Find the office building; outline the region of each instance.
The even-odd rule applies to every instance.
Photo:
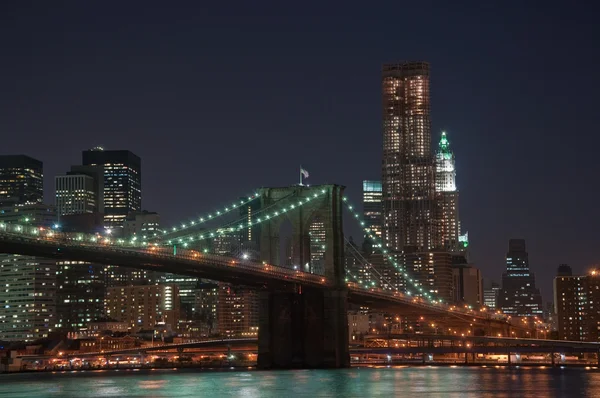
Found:
[[[94,178],[87,175],[65,175],[65,176],[55,176],[56,198],[56,203],[57,213],[62,216],[63,215],[94,213],[98,210],[97,196],[94,190],[95,186]]]
[[[375,236],[377,242],[381,242],[382,238],[383,220],[382,186],[381,181],[363,180],[363,219],[365,223],[365,228],[369,228],[369,233]],[[373,245],[378,243],[373,242],[365,233],[364,238],[365,242],[364,248],[368,255],[373,251]]]
[[[31,204],[41,204],[43,201],[43,163],[26,155],[0,155],[0,207],[6,207]]]
[[[173,285],[177,286],[179,294],[181,320],[193,320],[196,301],[197,288],[200,283],[200,278],[166,273],[157,277],[160,284]]]
[[[13,223],[38,226],[48,228],[54,228],[57,224],[56,207],[39,203],[37,204],[30,204],[5,207],[0,208],[0,222],[12,224]]]
[[[108,150],[98,147],[91,150],[82,151],[82,166],[101,166],[104,171],[103,197],[104,215],[104,228],[122,228],[128,214],[141,211],[142,202],[141,187],[141,160],[138,156],[127,150]]]
[[[56,310],[56,261],[37,257],[6,254],[0,254],[0,327],[0,340],[19,341],[32,341],[42,338],[47,338],[54,330]],[[56,213],[54,207],[41,204],[43,191],[42,178],[42,163],[26,156],[19,156],[0,156],[0,199],[3,205],[0,209],[0,223],[16,223],[36,225],[41,227],[52,228],[56,222]]]
[[[208,281],[203,281],[198,284],[196,291],[196,301],[194,307],[194,318],[198,320],[200,325],[199,330],[201,336],[209,336],[217,334],[218,328],[218,310],[219,284]]]
[[[253,337],[258,335],[258,293],[256,290],[219,283],[217,314],[218,333],[224,337]]]
[[[431,134],[429,64],[422,62],[406,62],[384,65],[382,75],[383,105],[383,164],[382,168],[383,234],[385,245],[392,253],[405,251],[427,251],[432,249],[435,242],[434,235],[434,203],[435,191],[433,158],[431,154]]]
[[[104,170],[102,166],[86,166],[74,165],[65,175],[55,176],[56,205],[60,223],[62,226],[62,220],[65,216],[97,214],[102,214],[104,210]]]
[[[458,207],[459,193],[456,187],[456,179],[455,160],[454,153],[450,150],[449,143],[445,132],[442,132],[438,150],[437,151],[435,157],[435,235],[436,241],[434,245],[438,248],[453,251],[459,250],[460,225]]]
[[[325,271],[324,265],[326,248],[325,244],[326,240],[326,235],[325,224],[321,217],[316,216],[309,225],[310,247],[310,259],[309,272],[315,274],[323,275]]]
[[[466,265],[462,266],[453,266],[454,294],[454,301],[459,304],[469,305],[475,308],[480,308],[484,303],[484,298],[483,294],[481,273],[479,269],[471,265]]]
[[[496,282],[489,280],[485,280],[484,283],[483,295],[484,305],[490,309],[497,309],[497,303],[498,293],[500,289],[500,285]]]
[[[412,295],[421,296],[425,293],[429,293],[433,297],[441,299],[447,303],[452,302],[454,297],[454,293],[452,263],[452,257],[449,252],[441,251],[428,251],[426,252],[410,252],[401,254],[401,260],[409,274],[413,276],[413,280],[417,284],[417,288],[411,284],[406,286],[406,290],[411,292]]]
[[[123,235],[127,237],[136,236],[141,239],[149,239],[158,236],[162,231],[160,224],[160,215],[155,212],[144,211],[136,213],[132,213],[127,216],[123,225]]]
[[[529,267],[528,254],[526,250],[525,240],[521,239],[510,239],[509,244],[509,249],[506,256],[506,271],[502,276],[502,285],[498,295],[498,302],[497,306],[501,309],[503,313],[516,317],[532,317],[536,316],[541,319],[543,315],[543,309],[542,298],[539,290],[535,285],[535,276],[530,271]]]
[[[55,261],[36,257],[0,254],[0,304],[0,340],[11,341],[32,341],[43,338],[47,338],[54,329],[56,306],[55,294],[56,290],[56,268]]]
[[[380,273],[375,271],[368,257],[369,256],[364,256],[357,244],[354,242],[351,236],[345,245],[344,264],[345,262],[346,277],[349,281],[364,286],[371,286],[372,282],[376,282],[379,286]]]
[[[168,328],[176,330],[178,324],[180,308],[179,307],[179,294],[177,286],[173,285],[147,285],[143,286],[128,286],[112,287],[107,289],[105,301],[106,313],[108,317],[120,322],[126,322],[132,331],[147,330],[154,329],[157,324],[164,324]]]
[[[57,277],[56,310],[55,329],[67,332],[78,332],[92,322],[96,322],[105,317],[104,305],[105,287],[105,266],[78,261],[66,261],[57,261]]]

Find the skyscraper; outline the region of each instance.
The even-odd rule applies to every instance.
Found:
[[[535,275],[529,271],[528,255],[524,239],[510,239],[509,244],[509,249],[506,256],[506,271],[502,277],[502,286],[499,292],[497,305],[505,314],[519,317],[532,316],[538,316],[541,318],[543,314],[542,298],[539,289],[535,287]]]
[[[381,240],[382,236],[383,222],[382,188],[382,181],[377,181],[363,180],[363,218],[365,222],[365,227],[369,229],[373,235],[377,236],[377,240]],[[365,233],[365,243],[364,247],[366,252],[370,254],[373,244]]]
[[[458,205],[459,193],[456,187],[455,157],[449,146],[449,142],[445,132],[442,132],[438,150],[435,156],[435,236],[436,240],[435,247],[453,251],[459,250],[460,221],[459,220]]]
[[[384,65],[382,75],[383,103],[383,152],[382,185],[384,220],[383,233],[385,244],[390,251],[425,251],[431,249],[435,242],[433,234],[435,185],[434,184],[434,165],[431,153],[431,138],[429,64],[424,62],[405,62]]]
[[[62,216],[95,213],[103,213],[104,209],[104,170],[102,166],[86,166],[74,165],[65,175],[55,176],[56,201],[57,213],[60,219]]]
[[[484,303],[485,306],[491,309],[496,309],[497,305],[498,293],[500,289],[500,285],[496,282],[489,280],[485,280],[484,285],[483,291]]]
[[[66,215],[90,213],[96,212],[98,204],[94,190],[94,179],[86,175],[68,175],[64,176],[55,176],[56,194],[56,201],[57,213],[60,215]]]
[[[0,254],[0,327],[0,340],[30,341],[47,337],[54,329],[56,304],[55,298],[56,288],[56,268],[55,261],[36,257],[7,254]],[[56,221],[56,214],[53,207],[42,204],[43,194],[43,171],[41,162],[24,155],[0,156],[0,203],[3,207],[0,212],[0,223],[26,223],[51,228]]]
[[[121,228],[128,214],[131,213],[141,211],[142,196],[141,195],[141,160],[138,156],[127,150],[105,150],[102,148],[98,147],[91,150],[82,151],[82,162],[84,166],[102,166],[104,170],[104,220],[105,228]]]
[[[91,322],[95,322],[105,317],[104,306],[105,284],[105,266],[78,261],[61,260],[57,262],[57,272],[56,314],[55,325],[56,329],[66,332],[75,332],[85,327]]]
[[[25,341],[31,341],[43,338],[47,338],[54,329],[56,305],[55,297],[56,289],[56,268],[55,261],[38,257],[4,254],[0,254],[0,295],[0,340]]]
[[[2,155],[0,158],[0,207],[7,206],[35,204],[40,204],[43,200],[43,163],[26,155]]]

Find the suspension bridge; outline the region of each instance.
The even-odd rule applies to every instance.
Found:
[[[245,199],[232,202],[218,210],[150,236],[112,237],[108,235],[73,233],[31,225],[0,223],[0,252],[136,268],[192,276],[257,288],[260,293],[258,352],[259,367],[349,367],[347,308],[349,303],[411,317],[426,317],[449,328],[465,327],[472,334],[476,328],[490,335],[530,335],[530,328],[503,315],[479,309],[457,307],[440,299],[421,285],[416,277],[410,274],[374,235],[343,193],[343,187],[338,185],[262,188]],[[401,291],[383,277],[382,273],[360,256],[356,258],[370,274],[367,282],[344,267],[344,255],[347,245],[344,238],[342,221],[345,208],[380,250],[386,261],[404,281],[406,288]],[[244,254],[235,256],[215,254],[208,248],[210,243],[248,230],[258,234],[258,256]],[[291,224],[290,266],[281,261],[281,226],[285,223]],[[232,222],[226,218],[249,206],[254,210]],[[311,239],[311,228],[317,221],[321,236]],[[317,256],[319,267],[313,266]]]

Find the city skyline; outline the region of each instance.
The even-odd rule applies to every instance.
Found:
[[[298,48],[297,33],[305,28],[298,19],[284,12],[281,20],[295,22],[281,36],[292,41],[291,50],[281,47],[279,39],[266,40],[265,45],[236,46],[231,35],[221,39],[247,67],[237,70],[226,56],[204,43],[205,56],[191,50],[194,41],[186,37],[202,37],[202,28],[188,22],[166,39],[172,46],[152,46],[156,37],[142,24],[149,38],[126,34],[128,41],[119,45],[114,34],[105,39],[116,45],[104,47],[92,29],[63,20],[90,49],[83,48],[71,39],[57,55],[55,43],[38,38],[40,45],[30,56],[19,51],[20,40],[5,47],[16,63],[2,66],[8,89],[2,93],[2,130],[11,137],[9,146],[2,147],[2,154],[26,154],[45,162],[45,187],[51,187],[53,178],[79,162],[80,151],[100,144],[110,149],[129,149],[144,159],[144,209],[160,212],[166,225],[197,214],[261,185],[293,185],[300,162],[312,173],[308,183],[333,182],[349,185],[348,194],[358,204],[362,179],[379,179],[381,115],[379,109],[379,76],[382,63],[399,59],[424,59],[432,64],[432,139],[435,143],[442,128],[449,133],[458,164],[462,230],[470,232],[472,259],[487,277],[499,281],[504,264],[505,245],[509,238],[526,238],[534,271],[546,300],[550,298],[552,271],[560,263],[569,263],[578,274],[595,263],[593,223],[585,209],[593,208],[586,188],[592,180],[594,136],[576,151],[561,139],[570,119],[582,121],[581,131],[593,129],[592,101],[576,94],[557,64],[549,62],[557,51],[566,57],[573,51],[544,24],[535,32],[530,32],[522,17],[502,13],[481,11],[491,22],[509,18],[518,34],[527,34],[541,48],[540,55],[529,54],[529,46],[518,42],[510,49],[497,36],[493,24],[478,31],[480,37],[463,50],[459,49],[460,38],[471,35],[475,24],[470,20],[443,21],[441,13],[431,13],[431,20],[440,24],[433,36],[395,45],[387,38],[372,49],[368,48],[380,35],[368,30],[355,51],[347,51],[353,36],[342,40],[327,30],[323,18],[315,21],[318,34],[309,34],[306,40],[317,45],[311,50]],[[27,9],[14,11],[19,28],[13,22],[2,25],[16,32],[34,31],[54,38],[59,34],[43,21],[34,29],[24,19]],[[245,107],[225,124],[230,97],[218,93],[236,88]],[[593,87],[598,81],[586,56],[575,50],[584,70],[577,73]],[[248,34],[248,40],[265,37],[249,22],[236,17],[237,29]],[[143,23],[138,18],[106,17],[118,28]],[[87,10],[82,6],[61,16],[47,10],[57,21]],[[307,77],[289,82],[287,71],[303,70]],[[334,26],[351,33],[350,24],[334,18]],[[589,37],[578,37],[578,50],[590,45]],[[160,54],[170,60],[168,64],[148,63]],[[542,96],[544,85],[551,81],[554,95]],[[561,162],[545,161],[549,153],[561,153]],[[524,5],[523,15],[536,19],[535,10]],[[464,70],[471,71],[466,87],[459,78]],[[357,60],[344,70],[336,67],[340,61]],[[438,53],[444,44],[457,55],[451,56]],[[50,66],[44,71],[35,67],[32,58]],[[324,82],[331,82],[333,92],[323,95]],[[265,61],[253,61],[254,51],[267,56]],[[129,59],[134,65],[129,73],[121,68]],[[514,92],[520,92],[515,104],[507,105]],[[267,26],[279,25],[278,19],[266,18]],[[179,13],[169,10],[163,18],[174,18]],[[286,81],[294,91],[277,88]],[[123,92],[117,99],[110,93],[118,88]],[[214,156],[215,148],[223,149],[225,156]],[[542,202],[538,199],[545,190],[552,190]],[[131,43],[142,45],[139,49],[128,52]],[[556,181],[564,181],[564,189],[551,185]],[[556,18],[557,10],[549,9],[549,18]],[[579,239],[572,239],[573,231],[581,231]],[[445,41],[438,33],[452,32]],[[286,99],[274,104],[267,97]],[[98,67],[89,61],[98,54]],[[585,25],[587,16],[575,15]],[[362,234],[358,231],[350,233],[358,240]],[[328,56],[331,43],[339,43]],[[157,19],[157,8],[148,12]],[[562,106],[559,118],[553,110]],[[510,67],[521,61],[522,69]],[[46,192],[46,203],[54,194]],[[175,46],[180,38],[184,48]],[[9,93],[21,92],[17,99]],[[21,40],[34,40],[26,34]],[[167,194],[180,190],[182,195]]]

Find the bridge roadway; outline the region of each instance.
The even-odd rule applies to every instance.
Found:
[[[173,350],[196,349],[206,349],[205,352],[222,351],[226,351],[230,349],[236,352],[257,352],[257,338],[252,339],[221,339],[187,343],[177,344],[168,344],[157,346],[148,346],[126,349],[110,351],[90,352],[66,355],[65,358],[81,358],[99,356],[105,356],[133,354],[137,354],[143,352],[157,352]]]
[[[353,349],[351,353],[364,353],[415,354],[426,353],[433,354],[466,353],[503,354],[510,353],[593,353],[598,354],[600,350],[600,342],[588,342],[561,340],[522,338],[494,337],[473,336],[465,337],[449,335],[399,334],[392,334],[388,335],[365,335],[365,347]]]
[[[600,343],[560,340],[484,337],[462,337],[447,335],[397,334],[384,337],[380,335],[365,335],[364,347],[350,346],[350,355],[372,354],[391,355],[439,354],[460,354],[464,353],[483,354],[525,354],[529,353],[542,354],[554,353],[571,354],[592,353],[598,355],[600,348]],[[253,353],[257,352],[258,339],[220,339],[178,344],[168,344],[157,346],[149,346],[118,350],[67,354],[62,359],[99,357],[157,352],[164,352],[175,350],[196,349],[194,353],[203,352],[208,353],[232,351],[238,353],[242,352]],[[45,355],[37,356],[22,356],[22,358],[31,360],[50,359],[56,357]],[[373,343],[378,340],[378,346],[365,346]],[[382,342],[391,346],[379,346]],[[404,347],[396,342],[405,342]]]
[[[133,247],[98,235],[89,235],[74,233],[63,233],[33,226],[0,223],[0,253],[30,255],[60,260],[81,261],[111,265],[115,265],[191,276],[235,284],[251,286],[261,289],[296,291],[301,287],[310,287],[322,289],[330,288],[331,284],[325,277],[283,267],[241,259],[202,253],[194,250],[180,249],[175,253],[172,248],[140,243]],[[462,323],[466,322],[489,325],[499,328],[510,324],[504,316],[491,313],[459,308],[445,304],[431,304],[422,299],[409,296],[399,292],[390,292],[375,288],[363,288],[353,283],[348,283],[348,296],[351,303],[368,306],[376,309],[417,316],[432,315]],[[525,330],[521,324],[510,322],[511,327]]]

